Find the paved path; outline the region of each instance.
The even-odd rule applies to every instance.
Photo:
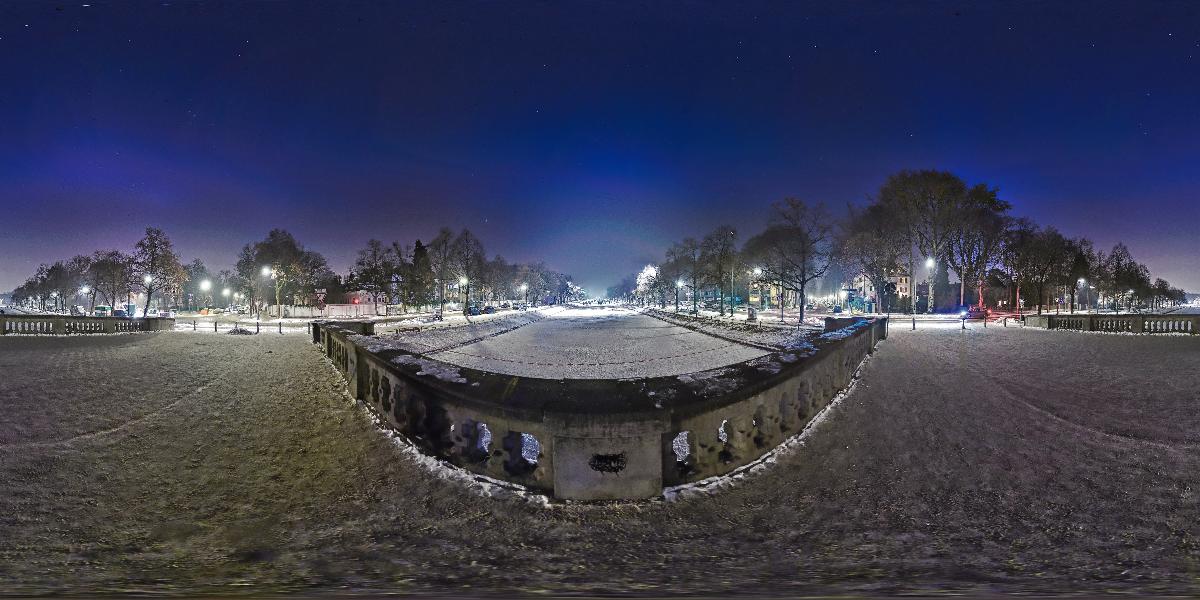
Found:
[[[618,378],[668,376],[701,371],[751,359],[768,353],[763,350],[696,332],[630,310],[614,308],[571,308],[548,314],[546,318],[503,334],[450,350],[431,354],[432,358],[463,366],[494,372],[531,377],[558,378]]]
[[[993,329],[894,331],[865,366],[858,386],[800,448],[764,474],[716,496],[671,504],[560,506],[551,509],[473,496],[415,466],[343,396],[343,383],[303,336],[235,336],[173,332],[88,338],[0,338],[0,588],[4,593],[169,591],[217,596],[256,591],[310,593],[343,591],[476,593],[483,590],[567,593],[819,594],[956,591],[1200,593],[1195,574],[1200,563],[1200,339]]]

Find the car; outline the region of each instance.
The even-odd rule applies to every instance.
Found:
[[[93,312],[93,316],[100,317],[106,317],[111,316],[112,311],[111,307],[104,305],[99,305],[94,307]]]
[[[466,315],[471,316],[477,316],[481,314],[480,307],[472,305],[470,306],[464,311]]]
[[[162,310],[158,312],[158,318],[174,318],[174,312],[170,310]]]
[[[133,318],[125,309],[113,309],[111,316],[119,318]]]
[[[495,307],[489,305],[489,306],[484,307],[483,312],[483,314],[495,314],[496,310]]]
[[[511,305],[507,302],[505,302],[500,305],[501,310],[502,309],[509,309]]]
[[[833,306],[831,312],[834,314],[841,314],[842,312],[842,307],[840,306]]]
[[[991,310],[980,306],[971,306],[962,308],[959,313],[959,317],[966,320],[985,319],[991,315]]]
[[[159,309],[148,309],[144,316],[150,318],[155,318],[159,317]]]

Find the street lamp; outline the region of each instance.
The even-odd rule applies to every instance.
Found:
[[[461,276],[459,279],[460,288],[465,288],[464,302],[463,311],[464,315],[469,315],[469,279],[465,276]]]
[[[1079,286],[1083,289],[1085,296],[1085,304],[1087,303],[1088,297],[1087,291],[1086,278],[1080,277],[1077,282]]]
[[[675,313],[679,313],[679,295],[680,291],[684,284],[682,280],[677,280],[676,284],[675,297]]]
[[[528,302],[528,283],[523,283],[519,286],[524,296],[524,302],[527,306]]]
[[[934,312],[933,297],[933,270],[936,265],[936,260],[932,257],[928,257],[925,263],[928,270],[928,281],[927,286],[928,290],[927,307],[927,312],[931,314]]]
[[[276,281],[273,285],[275,292],[278,317],[282,320],[281,287],[277,282],[281,277],[282,273],[273,266],[263,266],[262,271],[261,270],[263,277],[268,277],[274,281]]]

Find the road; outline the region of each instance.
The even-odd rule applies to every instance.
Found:
[[[89,337],[0,337],[0,482],[0,588],[6,593],[166,592],[215,595],[266,593],[478,593],[483,590],[569,594],[634,593],[648,594],[1049,593],[1068,591],[1196,595],[1200,550],[1200,338],[1087,334],[1012,328],[894,330],[864,367],[858,384],[799,449],[765,472],[715,496],[670,503],[540,506],[476,496],[414,464],[343,395],[344,383],[302,335],[237,336],[175,332]]]

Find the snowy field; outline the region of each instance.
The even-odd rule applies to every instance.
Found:
[[[1200,594],[1195,568],[1200,558],[1200,337],[1095,335],[1013,328],[894,330],[868,363],[856,388],[798,448],[768,470],[712,497],[669,503],[539,506],[473,495],[415,465],[345,397],[343,381],[303,336],[242,336],[163,333],[69,338],[5,336],[0,347],[0,590],[7,594],[90,592],[228,595],[247,593],[480,593],[486,590],[548,594],[732,594],[1037,593],[1067,592]]]
[[[696,372],[747,360],[767,354],[765,350],[714,337],[621,308],[598,307],[594,308],[568,308],[545,312],[542,318],[511,330],[464,345],[451,347],[428,354],[431,358],[484,371],[530,377],[560,379],[656,377]]]

